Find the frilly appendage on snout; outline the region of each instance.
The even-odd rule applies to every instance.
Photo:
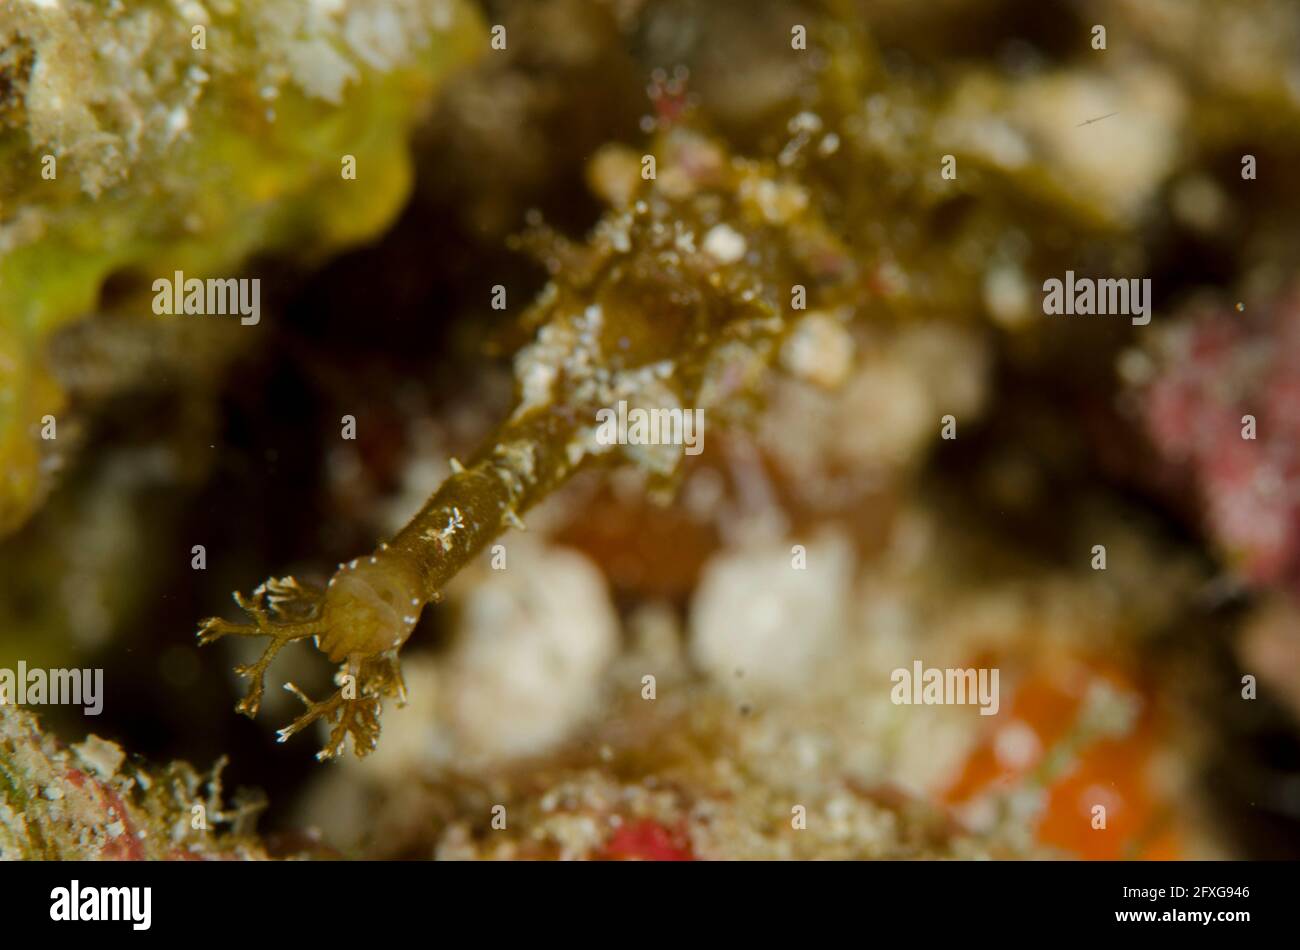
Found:
[[[341,621],[355,620],[355,610],[340,610],[321,589],[304,586],[292,577],[268,579],[248,597],[236,592],[233,599],[252,618],[250,623],[235,623],[214,616],[203,621],[197,635],[202,646],[227,636],[268,637],[269,643],[257,661],[234,668],[239,675],[250,679],[248,691],[236,706],[236,711],[252,718],[258,714],[264,690],[264,677],[271,662],[285,645],[311,636],[337,645],[349,643],[351,632],[338,629]],[[363,757],[375,748],[380,731],[379,719],[384,697],[394,697],[402,704],[406,698],[397,654],[398,639],[391,649],[368,653],[369,644],[358,644],[359,650],[330,650],[333,659],[342,660],[334,679],[337,689],[329,698],[316,703],[291,682],[284,687],[303,701],[307,711],[278,733],[281,743],[319,719],[332,725],[328,741],[317,755],[322,761],[343,753],[347,736],[352,735],[356,754]]]

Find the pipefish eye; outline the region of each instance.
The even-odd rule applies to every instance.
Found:
[[[418,571],[401,556],[388,554],[353,561],[341,567],[330,581],[324,608],[325,631],[319,637],[318,646],[336,663],[351,654],[374,655],[400,647],[409,636],[417,621],[426,599],[422,596]]]

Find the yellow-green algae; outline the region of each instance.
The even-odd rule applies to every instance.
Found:
[[[187,277],[234,276],[254,252],[283,251],[314,257],[373,236],[388,224],[405,201],[413,177],[405,138],[448,71],[486,48],[486,33],[476,12],[461,0],[239,0],[111,2],[15,0],[0,7],[0,472],[0,534],[14,530],[36,507],[46,486],[41,419],[62,412],[66,399],[48,373],[42,348],[54,329],[95,310],[110,276],[131,307],[144,311],[152,281],[181,269]],[[356,181],[341,175],[345,154],[356,158]]]

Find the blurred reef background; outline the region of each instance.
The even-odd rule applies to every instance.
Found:
[[[1288,0],[1100,0],[1096,3],[627,0],[137,0],[11,0],[0,7],[0,667],[103,667],[105,710],[0,708],[0,854],[6,857],[1085,857],[1295,857],[1300,851],[1300,242],[1300,11]],[[390,710],[377,754],[321,767],[312,741],[274,742],[295,701],[274,688],[261,721],[234,716],[240,643],[198,653],[194,625],[269,574],[321,579],[398,528],[515,404],[514,356],[537,332],[519,316],[609,241],[640,198],[678,225],[684,256],[713,253],[719,280],[744,272],[788,302],[775,274],[808,268],[809,310],[789,315],[778,345],[739,374],[705,452],[666,477],[631,463],[581,473],[505,539],[510,567],[494,572],[486,555],[467,567],[405,648],[409,706]],[[1003,672],[1002,714],[987,721],[970,708],[893,706],[889,672],[923,655],[930,666],[997,665]],[[1153,322],[1043,317],[1038,287],[1066,271],[1151,277]],[[260,277],[262,320],[154,314],[152,282],[179,270],[192,277]],[[271,679],[323,686],[327,666],[287,651]],[[716,168],[738,181],[734,203],[719,202]],[[637,179],[642,153],[660,157],[653,187]],[[762,260],[728,259],[733,234]],[[1087,823],[1098,801],[1112,817],[1103,834]],[[806,547],[809,570],[790,570],[792,545]],[[490,825],[498,803],[512,815],[507,833]],[[489,305],[494,284],[508,288],[507,311]],[[357,439],[339,439],[341,416],[357,419]],[[1243,414],[1258,419],[1258,438],[1240,439]],[[680,289],[664,278],[643,300]]]

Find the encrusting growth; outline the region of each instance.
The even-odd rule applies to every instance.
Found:
[[[56,333],[101,308],[101,291],[111,278],[131,273],[142,288],[179,270],[207,280],[244,277],[244,262],[258,254],[290,252],[310,258],[367,240],[391,223],[408,196],[412,173],[407,134],[449,75],[481,54],[487,29],[474,5],[460,0],[343,0],[319,5],[290,0],[201,2],[62,0],[0,4],[0,442],[0,536],[15,530],[41,505],[52,486],[53,456],[62,443],[33,437],[30,421],[66,412],[72,400],[45,354]],[[204,334],[192,351],[215,358],[244,344],[151,312],[143,290],[124,288],[115,321],[156,342],[172,333]],[[363,171],[364,188],[340,177],[340,156],[348,154]]]
[[[805,189],[773,164],[730,158],[714,140],[680,125],[658,138],[659,180],[641,181],[636,157],[613,146],[594,163],[595,187],[614,205],[580,247],[536,224],[522,241],[554,274],[524,319],[538,334],[515,358],[517,405],[492,442],[468,465],[453,464],[453,472],[405,528],[371,554],[340,566],[323,591],[287,578],[268,580],[249,597],[234,595],[252,622],[204,621],[198,635],[204,645],[227,635],[270,638],[259,660],[236,670],[252,682],[236,710],[252,717],[258,712],[267,666],[287,643],[308,638],[338,666],[335,694],[318,703],[287,683],[308,709],[279,734],[282,741],[319,719],[332,725],[319,759],[337,757],[350,734],[359,757],[376,747],[384,698],[404,699],[398,654],[426,604],[440,600],[440,590],[482,547],[509,527],[522,527],[521,515],[590,460],[617,451],[661,478],[673,475],[681,461],[682,445],[612,446],[597,440],[597,410],[619,402],[672,412],[698,408],[718,416],[739,417],[788,325],[785,313],[791,286],[807,283],[833,302],[836,288],[849,291],[850,260],[816,213]]]

